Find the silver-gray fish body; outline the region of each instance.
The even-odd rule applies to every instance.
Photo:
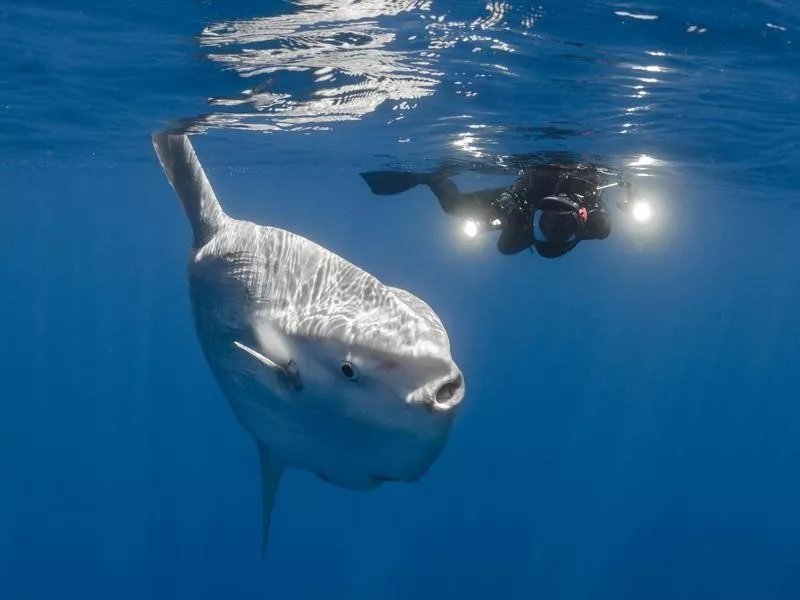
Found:
[[[188,270],[191,302],[199,340],[207,362],[239,422],[257,442],[261,469],[264,549],[267,541],[273,504],[284,467],[306,469],[337,486],[355,490],[373,489],[386,481],[414,482],[424,475],[440,455],[465,392],[464,377],[451,356],[449,339],[441,320],[424,301],[405,290],[385,285],[367,272],[312,241],[290,232],[229,217],[222,209],[187,136],[161,133],[152,136],[156,153],[192,227],[193,243]]]
[[[384,480],[414,481],[423,475],[440,454],[456,413],[446,407],[421,409],[421,405],[432,406],[432,394],[439,385],[462,377],[449,354],[449,339],[438,317],[429,307],[406,292],[386,286],[366,272],[306,238],[283,230],[232,219],[210,242],[192,254],[189,266],[190,291],[197,332],[207,361],[240,423],[286,466],[307,469],[340,486],[355,489],[374,487]],[[330,394],[297,397],[277,376],[233,344],[237,340],[249,346],[259,346],[258,329],[264,329],[285,346],[286,358],[304,353],[291,350],[321,339],[336,338],[392,360],[397,351],[432,362],[430,373],[440,369],[441,376],[418,386],[408,385],[406,402],[382,403],[366,398],[356,404],[351,396],[343,400],[335,386]],[[297,364],[298,372],[307,374],[313,365]]]

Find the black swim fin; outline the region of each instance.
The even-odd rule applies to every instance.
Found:
[[[407,191],[416,186],[427,182],[429,175],[402,171],[373,171],[359,173],[370,188],[373,194],[380,195],[395,195]]]

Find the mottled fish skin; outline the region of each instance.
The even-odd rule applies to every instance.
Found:
[[[405,290],[385,285],[374,276],[311,240],[284,230],[231,218],[224,212],[187,136],[160,133],[153,135],[154,150],[192,225],[193,241],[188,268],[190,296],[197,334],[206,360],[238,420],[258,444],[262,476],[264,544],[265,548],[276,490],[285,467],[305,469],[336,486],[354,490],[371,490],[388,481],[415,482],[429,470],[444,448],[465,392],[464,377],[451,355],[449,339],[441,320],[427,303]]]

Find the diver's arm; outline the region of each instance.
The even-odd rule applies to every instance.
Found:
[[[555,244],[547,242],[539,242],[533,245],[539,255],[544,258],[557,258],[562,256],[574,249],[578,242],[577,241],[569,244]]]

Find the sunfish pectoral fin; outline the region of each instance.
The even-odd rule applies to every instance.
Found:
[[[234,341],[234,345],[245,352],[276,373],[289,388],[293,390],[299,390],[302,386],[298,369],[295,362],[291,359],[286,365],[281,365],[268,357],[250,347],[243,344],[238,341]]]
[[[283,472],[283,465],[274,458],[263,444],[257,441],[259,456],[261,476],[262,502],[262,558],[265,556],[269,535],[271,516],[278,486],[280,480]]]

